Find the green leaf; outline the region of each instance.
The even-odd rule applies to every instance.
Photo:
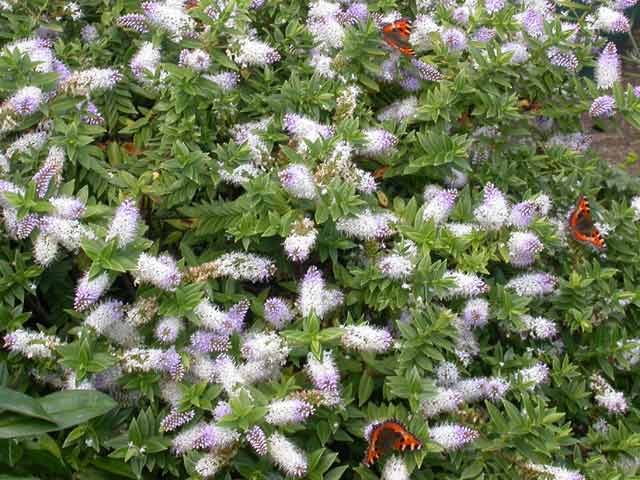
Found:
[[[34,435],[65,429],[88,421],[106,413],[118,404],[107,395],[93,390],[69,390],[51,394],[38,400],[39,404],[50,418],[54,421],[55,425],[50,422],[10,412],[0,413],[0,439],[11,438]]]
[[[22,393],[4,387],[0,387],[0,409],[20,414],[54,423],[56,422],[47,413],[36,399]]]
[[[338,480],[342,477],[343,473],[350,467],[345,465],[346,466],[339,466],[332,469],[327,472],[324,476],[324,480]]]
[[[358,392],[359,406],[363,406],[367,401],[371,395],[374,388],[374,384],[373,380],[369,374],[365,371],[362,375],[360,380]]]

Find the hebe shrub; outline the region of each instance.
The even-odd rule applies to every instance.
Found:
[[[4,222],[0,240],[0,329],[4,340],[0,360],[0,459],[2,478],[81,479],[194,478],[427,479],[640,479],[639,388],[640,337],[640,203],[638,179],[596,157],[581,126],[587,116],[600,128],[614,128],[621,120],[640,127],[640,88],[621,81],[617,46],[631,27],[625,12],[635,0],[575,2],[534,0],[352,1],[203,0],[117,1],[0,0],[0,148],[0,205]],[[372,434],[375,422],[399,421],[424,444],[413,453]],[[412,19],[411,37],[386,37],[409,56],[383,41],[382,28],[404,16]],[[361,463],[370,442],[382,452],[370,469]],[[582,195],[590,202],[593,225],[576,207]],[[597,248],[596,231],[607,247]]]

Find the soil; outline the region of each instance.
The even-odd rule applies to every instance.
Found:
[[[584,130],[592,135],[592,148],[603,158],[626,169],[633,174],[640,175],[640,131],[623,121],[603,122],[606,130],[600,131],[593,128],[593,123],[587,115],[583,119]],[[635,27],[634,32],[637,48],[630,42],[622,49],[622,83],[626,89],[626,84],[640,85],[640,28]]]

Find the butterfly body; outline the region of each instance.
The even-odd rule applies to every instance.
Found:
[[[405,55],[410,56],[415,56],[415,51],[410,47],[409,39],[411,32],[411,21],[407,18],[402,18],[391,23],[386,23],[382,25],[383,38],[388,45],[393,48],[398,50]]]
[[[577,205],[570,215],[569,222],[569,226],[572,237],[578,242],[591,245],[600,250],[606,250],[606,245],[602,236],[594,224],[592,219],[590,206],[588,201],[585,197],[581,195]]]
[[[374,425],[370,435],[369,444],[363,463],[367,467],[369,467],[384,454],[391,451],[419,450],[422,446],[422,442],[414,435],[407,430],[400,422],[393,420],[389,420],[384,422]]]

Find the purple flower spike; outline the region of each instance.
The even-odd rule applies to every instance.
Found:
[[[557,277],[543,272],[534,272],[522,274],[510,280],[505,286],[505,288],[513,290],[518,296],[534,296],[534,297],[546,295],[552,293],[556,288],[558,281]]]
[[[286,300],[278,297],[272,297],[265,300],[264,307],[264,316],[266,321],[278,330],[284,328],[294,318],[294,314]]]
[[[333,128],[319,123],[304,116],[293,113],[288,113],[283,118],[282,124],[285,131],[294,137],[298,139],[308,140],[314,142],[321,138],[326,139],[330,138],[334,132]]]
[[[343,328],[344,332],[341,339],[342,343],[347,349],[364,352],[381,353],[387,352],[393,346],[393,337],[387,330],[367,325],[350,325]]]
[[[474,210],[474,215],[480,225],[489,230],[498,230],[507,223],[510,213],[509,203],[503,193],[491,183],[487,183],[484,188],[483,195],[483,203]]]
[[[441,37],[443,42],[449,51],[453,53],[463,51],[467,46],[467,40],[464,32],[456,28],[450,28],[445,30],[441,33]]]
[[[134,31],[138,33],[148,33],[149,31],[146,17],[141,14],[129,14],[118,17],[116,21],[116,25],[122,28]]]
[[[136,235],[140,214],[133,200],[124,200],[117,209],[110,225],[106,238],[107,241],[117,239],[118,248],[124,248],[134,240]]]
[[[174,343],[184,328],[184,324],[180,319],[173,317],[164,317],[158,324],[154,333],[155,338],[164,343],[169,344]]]
[[[444,296],[447,297],[460,297],[471,298],[487,292],[489,288],[482,278],[474,274],[470,274],[457,271],[448,271],[443,278],[447,279],[451,279],[455,282],[455,286],[448,289]]]
[[[615,114],[616,106],[616,102],[614,98],[610,96],[604,95],[599,97],[594,100],[589,110],[589,115],[594,118],[609,118]]]
[[[491,41],[496,36],[497,32],[494,28],[481,27],[474,33],[472,39],[477,42],[481,42],[483,43]]]
[[[399,82],[400,87],[404,90],[408,92],[416,92],[420,90],[422,86],[420,79],[410,74],[403,70],[403,75]]]
[[[18,115],[26,116],[35,112],[43,102],[44,98],[42,90],[39,87],[29,86],[21,89],[8,99],[8,105]]]
[[[370,128],[363,132],[365,143],[360,152],[362,155],[374,157],[386,154],[397,144],[398,138],[390,132],[380,128]]]
[[[522,315],[521,320],[525,329],[523,333],[537,340],[547,340],[556,337],[558,333],[558,327],[554,322],[543,317],[533,317],[529,315]]]
[[[505,7],[505,0],[485,0],[485,8],[488,14],[491,15],[500,11]]]
[[[180,54],[179,59],[179,66],[191,69],[197,72],[207,71],[211,64],[211,59],[208,53],[200,49],[189,50],[187,49],[183,49]]]
[[[464,325],[469,329],[481,327],[487,324],[489,315],[489,302],[480,298],[477,298],[468,300],[463,312],[463,317]]]
[[[86,104],[86,110],[87,114],[80,116],[83,122],[89,125],[103,125],[105,122],[104,118],[94,103],[87,101]],[[77,107],[81,110],[84,102],[80,102]]]
[[[300,285],[300,291],[297,304],[300,311],[305,318],[314,312],[319,318],[322,318],[343,303],[344,295],[339,290],[326,288],[325,281],[322,274],[315,266],[311,266],[307,271]]]
[[[279,173],[279,178],[284,189],[296,198],[313,200],[317,195],[316,186],[315,181],[311,172],[305,165],[299,164],[294,164],[289,166]]]
[[[578,60],[576,56],[573,52],[564,52],[555,47],[553,47],[548,50],[547,55],[551,64],[565,69],[571,72],[575,72],[578,68],[579,64]]]
[[[64,165],[64,150],[58,146],[52,146],[44,163],[40,170],[32,177],[36,185],[36,192],[40,198],[44,198],[50,188],[52,179],[57,178],[61,175]]]
[[[235,56],[236,63],[244,67],[249,66],[266,66],[278,62],[281,58],[280,53],[266,43],[256,39],[248,38],[244,38],[239,43],[239,51]]]
[[[318,360],[312,353],[308,353],[306,371],[310,378],[315,388],[323,392],[325,396],[325,403],[328,405],[334,405],[340,402],[340,392],[341,388],[340,381],[340,374],[333,357],[331,351],[324,351],[321,360]]]
[[[432,220],[435,224],[441,224],[446,220],[453,209],[458,195],[457,190],[446,190],[439,187],[431,185],[426,188],[424,194],[424,198],[426,203],[423,212],[423,219],[426,221]]]
[[[41,218],[35,214],[29,214],[20,220],[17,219],[17,211],[14,209],[6,209],[2,212],[5,218],[5,224],[9,232],[15,239],[22,240],[30,236],[34,229],[41,225]]]
[[[595,75],[597,83],[599,89],[605,90],[613,87],[614,84],[619,80],[620,74],[620,62],[615,44],[610,41],[605,47],[599,57],[596,66]]]
[[[543,474],[552,480],[585,480],[585,477],[577,471],[571,470],[561,467],[554,467],[556,466],[537,464],[530,463],[526,465],[526,468],[534,472]]]
[[[195,417],[195,410],[190,410],[185,412],[181,412],[174,408],[169,414],[162,419],[160,426],[160,432],[171,432],[184,425],[190,421]]]
[[[171,378],[175,381],[179,381],[183,378],[184,374],[184,366],[180,355],[175,349],[175,347],[172,347],[164,352],[163,352],[161,360],[161,369],[169,374]]]
[[[240,80],[240,76],[234,72],[223,72],[213,75],[203,75],[203,78],[207,79],[215,84],[224,92],[228,92],[234,90],[237,86]]]
[[[544,247],[542,243],[536,235],[530,232],[512,232],[508,243],[510,263],[517,267],[526,267],[531,265],[535,260],[535,255],[543,250]]]
[[[360,2],[356,2],[349,5],[343,16],[349,24],[355,24],[359,22],[366,22],[369,16],[369,12],[367,4]]]
[[[178,269],[175,260],[168,255],[161,255],[156,257],[143,253],[139,256],[137,267],[135,273],[136,282],[141,283],[149,283],[163,290],[170,291],[174,291],[182,280],[182,275]]]
[[[228,351],[231,346],[230,337],[227,335],[221,335],[206,331],[199,330],[191,335],[191,346],[193,350],[199,353],[214,353],[212,352],[220,353]]]
[[[425,63],[417,59],[412,59],[411,62],[413,66],[418,70],[419,76],[422,80],[433,81],[438,81],[444,78],[442,74],[433,66]]]
[[[104,272],[98,276],[91,280],[89,280],[89,274],[87,271],[80,280],[76,289],[74,304],[74,309],[80,312],[97,302],[109,287],[111,283],[111,279],[108,273]]]
[[[266,436],[263,430],[259,426],[255,425],[248,430],[246,435],[246,439],[258,456],[264,456],[268,453],[267,449],[267,445]]]
[[[265,417],[266,422],[273,425],[285,425],[301,423],[314,413],[315,409],[312,405],[304,401],[296,399],[287,400],[273,401],[268,405],[267,413]]]
[[[534,9],[527,9],[524,13],[520,15],[520,21],[523,28],[530,36],[540,39],[544,36],[544,18],[543,14],[539,11]]]
[[[385,212],[379,213],[374,213],[367,209],[354,217],[339,219],[336,225],[338,231],[351,237],[363,240],[380,240],[391,236],[395,233],[391,225],[398,220],[393,214]]]
[[[630,23],[623,13],[614,10],[605,6],[598,7],[596,22],[595,20],[594,27],[608,33],[625,33],[630,31]]]
[[[476,431],[458,424],[444,424],[430,428],[429,435],[432,440],[442,446],[447,451],[454,451],[475,440],[479,437],[479,433]]]

